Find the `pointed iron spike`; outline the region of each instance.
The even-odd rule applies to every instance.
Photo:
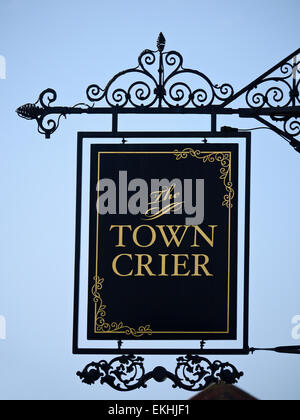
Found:
[[[157,47],[159,51],[159,52],[163,52],[165,48],[166,42],[166,40],[162,32],[159,35],[157,42]]]
[[[279,353],[293,354],[297,354],[300,355],[300,346],[280,346],[282,347],[268,348],[250,348],[249,350],[252,354],[257,351],[267,351]]]
[[[17,109],[16,111],[19,117],[29,120],[31,120],[35,119],[40,115],[41,111],[41,109],[34,104],[25,104]]]
[[[277,347],[274,349],[272,350],[278,353],[295,354],[300,354],[300,346],[283,346],[281,347]]]

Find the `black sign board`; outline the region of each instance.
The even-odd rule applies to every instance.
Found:
[[[237,266],[238,186],[238,144],[222,144],[180,145],[176,144],[152,145],[91,145],[89,249],[88,334],[89,340],[180,340],[211,339],[235,340],[237,332]]]

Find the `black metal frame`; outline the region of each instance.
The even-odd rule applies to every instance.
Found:
[[[73,353],[78,354],[125,355],[129,354],[148,355],[176,355],[183,354],[206,355],[246,355],[250,353],[248,331],[249,333],[249,265],[250,243],[250,199],[251,177],[251,133],[238,133],[226,134],[199,132],[121,132],[117,133],[111,132],[80,132],[78,135],[77,154],[78,158],[77,165],[77,198],[76,221],[75,262],[75,282],[74,305],[73,346]],[[186,139],[204,139],[204,141],[215,138],[234,139],[244,139],[246,143],[246,161],[245,210],[245,236],[244,251],[245,255],[244,278],[244,303],[243,344],[243,348],[239,349],[205,349],[203,343],[200,343],[199,349],[126,349],[122,349],[118,341],[115,349],[104,349],[86,348],[82,349],[78,347],[78,331],[79,291],[80,281],[79,277],[80,261],[81,225],[82,171],[82,163],[83,141],[88,138],[111,139],[133,139],[146,140],[150,138],[155,139],[173,139],[177,138]]]

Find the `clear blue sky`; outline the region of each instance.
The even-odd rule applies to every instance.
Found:
[[[1,141],[0,170],[1,203],[0,212],[0,313],[7,319],[7,341],[0,341],[0,399],[186,399],[192,395],[179,390],[173,390],[169,381],[163,384],[149,383],[148,389],[124,395],[112,391],[107,387],[89,387],[80,383],[75,372],[97,357],[73,356],[71,352],[72,327],[74,237],[76,146],[76,131],[109,129],[107,118],[68,118],[49,142],[36,132],[36,124],[18,118],[14,110],[24,103],[36,101],[41,91],[51,86],[59,93],[57,104],[72,105],[85,100],[85,88],[95,82],[103,86],[116,72],[136,65],[138,55],[146,48],[154,49],[159,32],[163,31],[167,40],[167,48],[177,50],[183,54],[186,66],[201,70],[217,83],[230,82],[238,90],[299,47],[299,19],[300,5],[298,0],[254,0],[250,2],[235,0],[138,1],[68,0],[53,0],[49,2],[34,0],[0,0],[0,54],[7,60],[7,80],[0,80],[0,137]],[[253,148],[250,342],[252,346],[300,345],[291,335],[293,315],[300,314],[299,253],[300,224],[299,219],[299,200],[300,157],[279,136],[267,131],[259,131],[254,134]],[[240,382],[240,387],[262,399],[300,399],[300,357],[263,353],[247,357],[228,357],[245,375]],[[165,363],[171,368],[176,362],[167,357],[147,359],[147,368]],[[232,123],[247,128],[257,124],[251,120]],[[136,123],[145,128],[147,123],[143,120]],[[125,118],[121,127],[127,127]]]

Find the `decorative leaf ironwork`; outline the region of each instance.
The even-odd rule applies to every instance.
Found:
[[[115,358],[110,362],[104,361],[88,364],[82,372],[77,372],[77,376],[86,384],[91,385],[100,380],[101,384],[107,384],[116,390],[121,391],[130,391],[147,387],[147,382],[152,379],[158,382],[164,382],[167,378],[173,382],[173,388],[179,388],[193,392],[197,392],[202,391],[210,385],[222,382],[228,384],[235,384],[243,376],[243,372],[239,372],[236,367],[229,363],[223,363],[219,361],[211,362],[207,359],[200,356],[188,355],[177,358],[177,366],[174,373],[168,371],[164,368],[158,367],[146,374],[143,362],[143,358],[132,355],[126,355]]]
[[[79,376],[83,383],[90,385],[94,384],[99,379],[101,384],[107,384],[116,390],[121,391],[129,391],[143,387],[147,387],[144,380],[145,374],[145,369],[143,363],[143,358],[130,355],[126,356],[121,356],[114,359],[110,362],[105,361],[101,361],[98,363],[92,363],[86,366],[86,367],[82,372],[78,372],[76,376]]]

